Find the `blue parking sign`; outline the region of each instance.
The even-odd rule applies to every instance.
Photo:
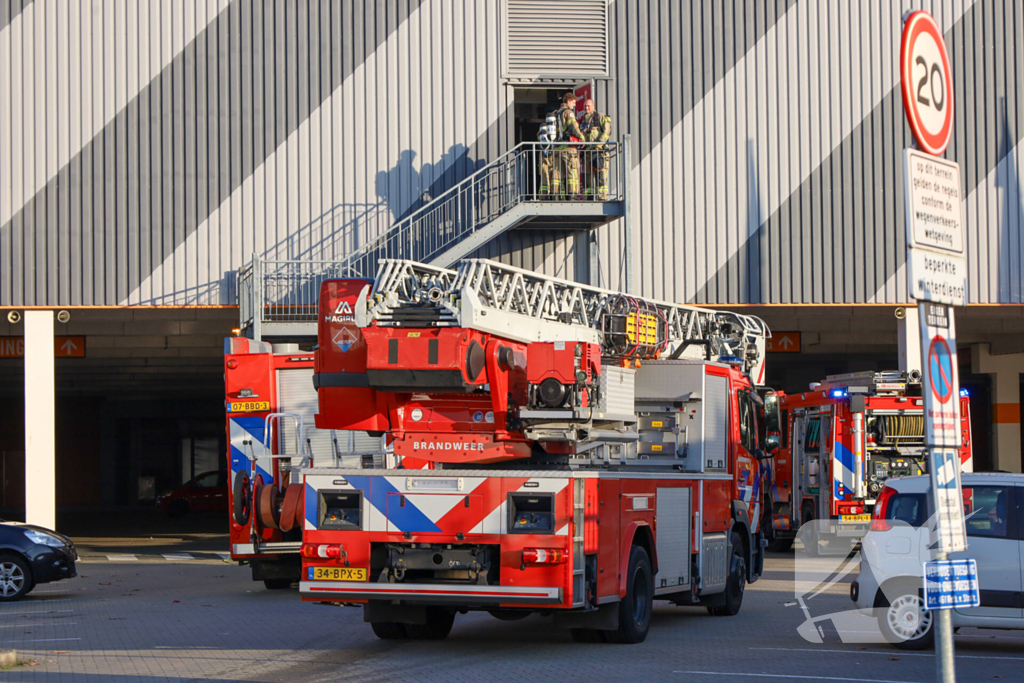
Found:
[[[972,559],[961,559],[957,560],[931,561],[924,563],[924,588],[925,610],[951,609],[965,607],[978,607],[980,603],[976,561]]]

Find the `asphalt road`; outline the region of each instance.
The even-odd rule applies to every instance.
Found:
[[[844,621],[842,637],[828,618],[819,631],[806,619],[848,610],[847,584],[840,583],[803,602],[794,599],[793,554],[771,556],[763,579],[748,588],[739,617],[711,617],[702,609],[658,604],[649,637],[642,645],[580,645],[539,615],[516,622],[501,622],[485,614],[458,615],[450,639],[439,643],[377,640],[361,618],[361,610],[300,602],[296,590],[270,591],[250,580],[248,568],[235,566],[203,551],[185,555],[146,553],[142,547],[128,559],[86,554],[77,579],[40,586],[23,602],[0,605],[0,648],[16,648],[25,665],[0,673],[0,681],[156,682],[229,680],[304,683],[336,681],[468,681],[556,679],[560,681],[630,680],[635,681],[934,681],[934,659],[930,652],[903,652],[877,642],[871,619]],[[1024,632],[963,629],[956,639],[958,681],[1024,680]]]

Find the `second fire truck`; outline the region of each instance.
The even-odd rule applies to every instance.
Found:
[[[870,371],[830,376],[823,382],[813,384],[807,392],[782,396],[781,403],[786,432],[782,449],[765,463],[764,506],[772,515],[764,517],[764,533],[771,550],[788,550],[802,525],[818,520],[803,537],[805,549],[812,554],[820,552],[847,552],[867,529],[876,499],[888,477],[924,474],[927,469],[920,373]],[[962,441],[960,451],[962,471],[973,471],[969,402],[965,394],[959,398]]]
[[[746,583],[756,581],[763,568],[758,467],[779,444],[777,396],[761,386],[767,327],[758,318],[637,298],[544,276],[488,260],[466,259],[451,271],[406,261],[384,260],[373,286],[352,287],[351,281],[325,281],[320,296],[319,343],[313,380],[320,396],[316,427],[385,434],[400,464],[388,470],[315,466],[301,470],[305,487],[301,593],[304,600],[362,605],[365,619],[380,638],[446,638],[457,613],[481,609],[509,621],[535,613],[549,615],[581,642],[641,642],[647,635],[655,600],[706,607],[714,616],[738,613]]]

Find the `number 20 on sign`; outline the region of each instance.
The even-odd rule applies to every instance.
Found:
[[[948,145],[952,131],[953,111],[953,95],[950,63],[942,32],[931,15],[924,11],[916,11],[907,16],[902,38],[900,74],[902,82],[904,108],[915,139],[922,150],[932,155],[942,155]]]

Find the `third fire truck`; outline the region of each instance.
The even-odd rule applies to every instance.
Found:
[[[759,318],[643,299],[545,276],[487,260],[466,259],[453,271],[400,260],[383,261],[373,287],[328,280],[321,290],[318,347],[313,381],[319,392],[318,427],[385,434],[400,464],[390,470],[315,466],[302,471],[305,487],[300,594],[308,601],[362,605],[364,618],[380,638],[446,638],[456,614],[479,609],[511,621],[539,611],[583,641],[641,642],[647,635],[655,599],[706,607],[712,615],[734,615],[739,611],[745,586],[762,572],[761,498],[756,494],[759,465],[779,444],[777,396],[761,385],[767,328]]]
[[[764,519],[764,531],[771,550],[786,550],[791,546],[799,528],[812,520],[819,520],[803,538],[807,552],[846,552],[866,531],[874,504],[888,477],[916,475],[927,472],[921,380],[918,372],[871,371],[830,376],[823,382],[813,384],[807,392],[782,396],[782,415],[787,437],[778,453],[765,461],[764,506],[772,514]],[[963,472],[973,471],[969,403],[965,394],[960,397],[961,435],[960,457]]]

